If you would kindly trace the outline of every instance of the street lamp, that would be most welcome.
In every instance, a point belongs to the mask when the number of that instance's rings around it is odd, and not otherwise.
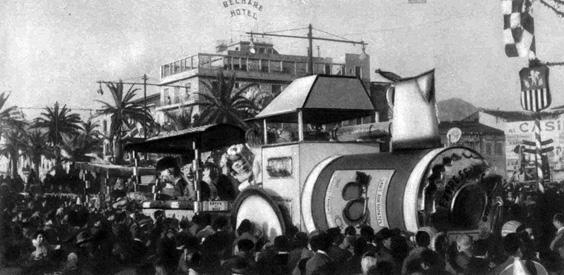
[[[366,53],[366,44],[365,42],[361,40],[360,42],[360,44],[361,42],[362,52],[359,57],[361,61],[363,61],[367,59],[368,55]]]
[[[251,54],[255,54],[256,52],[255,45],[254,43],[252,33],[251,35],[250,40],[250,44],[249,48],[250,46],[249,50]]]

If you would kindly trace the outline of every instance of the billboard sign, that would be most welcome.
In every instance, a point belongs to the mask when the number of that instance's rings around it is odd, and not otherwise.
[[[531,180],[535,179],[535,149],[534,143],[535,139],[534,132],[535,123],[532,121],[508,122],[505,125],[506,151],[506,165],[508,178],[515,173],[519,174],[521,170],[525,172],[518,180]],[[540,121],[541,129],[542,151],[544,163],[543,164],[550,173],[552,180],[559,181],[564,179],[564,118],[548,119]]]

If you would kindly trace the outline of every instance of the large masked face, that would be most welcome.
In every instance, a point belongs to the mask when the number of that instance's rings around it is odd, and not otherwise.
[[[242,158],[240,158],[232,162],[231,168],[233,172],[233,176],[240,182],[243,182],[248,180],[252,174],[252,172],[251,165],[246,161]]]
[[[173,177],[171,172],[170,169],[165,169],[160,172],[159,179],[164,182],[173,182]]]

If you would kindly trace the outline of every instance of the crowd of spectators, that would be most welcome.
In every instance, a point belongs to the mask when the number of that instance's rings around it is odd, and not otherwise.
[[[157,211],[151,216],[144,215],[136,201],[105,204],[80,195],[73,196],[66,193],[21,193],[14,181],[1,178],[0,193],[0,274],[409,274],[564,274],[564,215],[560,213],[564,207],[563,195],[559,189],[547,189],[543,194],[533,188],[513,187],[506,189],[503,198],[499,198],[504,226],[480,235],[454,234],[426,227],[413,234],[394,229],[380,228],[376,231],[368,226],[337,228],[306,233],[290,227],[284,235],[269,239],[247,219],[234,230],[227,216],[196,215],[189,220],[185,218],[165,217],[164,211]]]

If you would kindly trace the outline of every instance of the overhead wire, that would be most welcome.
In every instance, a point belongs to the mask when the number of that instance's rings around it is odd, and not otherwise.
[[[354,35],[369,34],[399,30],[404,29],[408,29],[420,27],[430,25],[447,21],[454,19],[473,17],[476,14],[468,14],[470,15],[462,16],[451,16],[444,18],[438,20],[425,22],[418,24],[388,28],[378,29],[369,30],[361,32],[350,33],[342,34],[344,36]]]
[[[349,39],[342,36],[341,36],[327,32],[316,28],[312,28],[315,30],[329,35],[336,37],[340,39],[346,40],[350,40]]]

